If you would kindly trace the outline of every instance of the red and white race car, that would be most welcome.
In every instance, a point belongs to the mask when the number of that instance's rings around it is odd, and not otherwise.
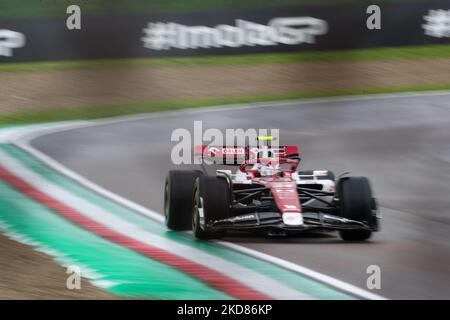
[[[297,147],[292,146],[252,148],[198,146],[195,151],[203,160],[220,159],[227,165],[240,165],[234,174],[231,170],[217,169],[214,175],[208,175],[204,165],[202,170],[171,170],[166,178],[165,191],[165,216],[167,228],[179,231],[192,230],[195,237],[202,239],[223,238],[228,230],[263,232],[267,235],[288,235],[314,230],[338,230],[343,240],[360,241],[368,239],[373,231],[377,231],[379,226],[376,202],[372,195],[368,178],[343,176],[336,181],[333,172],[325,170],[297,171],[300,160]]]

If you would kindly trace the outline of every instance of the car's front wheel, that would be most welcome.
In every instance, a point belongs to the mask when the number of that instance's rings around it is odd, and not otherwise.
[[[369,181],[366,177],[346,177],[339,180],[337,184],[337,196],[339,199],[340,215],[345,218],[362,222],[371,228],[376,229],[377,218],[374,212],[374,201]],[[350,241],[363,241],[369,239],[373,231],[365,229],[352,229],[350,230],[341,230],[340,235],[343,240]]]
[[[217,220],[229,218],[230,206],[230,194],[227,182],[222,178],[206,176],[200,176],[196,181],[194,191],[194,202],[192,218],[192,228],[194,236],[199,239],[216,239],[224,237],[227,232],[224,230],[212,230],[207,227],[208,223]]]
[[[191,229],[192,211],[194,195],[194,185],[197,178],[203,174],[199,171],[175,170],[170,170],[166,178],[164,197],[164,205],[165,223],[169,229],[177,231],[185,231]]]

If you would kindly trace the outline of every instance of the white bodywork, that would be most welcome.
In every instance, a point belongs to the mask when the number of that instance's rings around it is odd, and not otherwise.
[[[318,184],[322,185],[321,191],[335,192],[335,181],[327,179],[320,179],[320,177],[327,176],[329,171],[325,170],[314,170],[312,175],[305,175],[301,174],[300,176],[298,172],[293,173],[292,176],[296,181],[298,185]],[[233,175],[232,170],[216,170],[216,174],[225,174],[232,178],[233,183],[240,184],[250,184],[253,182],[247,179],[247,175],[238,169]]]
[[[329,171],[325,170],[313,170],[311,174],[299,174],[299,172],[295,172],[292,176],[296,181],[297,185],[306,185],[317,184],[322,186],[321,191],[331,192],[335,192],[335,181],[330,179],[322,179],[328,175]],[[232,178],[233,184],[250,184],[253,182],[251,180],[247,179],[247,175],[238,169],[234,175],[231,170],[216,170],[216,174],[225,174]],[[283,214],[283,222],[288,225],[298,225],[303,224],[303,216],[300,214],[293,214],[289,215]],[[320,206],[321,202],[315,199],[310,200],[305,202],[301,205],[309,205]],[[333,201],[333,196],[323,196],[322,199],[330,202]]]

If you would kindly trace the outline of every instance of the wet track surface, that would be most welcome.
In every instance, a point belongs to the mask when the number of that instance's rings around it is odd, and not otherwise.
[[[306,235],[301,237],[271,238],[242,235],[227,236],[226,240],[285,259],[366,289],[367,268],[370,264],[381,267],[381,289],[374,292],[389,298],[405,299],[424,298],[450,298],[450,95],[430,95],[315,102],[282,104],[275,106],[213,111],[205,110],[138,119],[67,131],[43,136],[33,141],[33,146],[80,174],[108,189],[158,212],[162,212],[164,179],[167,171],[174,168],[170,159],[170,151],[174,144],[169,140],[175,128],[193,129],[193,120],[203,120],[203,130],[210,128],[257,128],[280,128],[281,144],[300,145],[303,169],[331,169],[337,174],[350,170],[353,175],[364,175],[370,178],[374,192],[381,206],[382,230],[366,243],[344,243],[334,233]]]

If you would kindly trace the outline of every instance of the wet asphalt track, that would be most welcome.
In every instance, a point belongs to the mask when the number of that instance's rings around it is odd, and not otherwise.
[[[249,236],[230,236],[227,240],[297,263],[366,289],[366,268],[370,265],[380,265],[382,289],[375,292],[388,298],[406,299],[423,298],[450,298],[450,95],[438,95],[311,103],[301,103],[259,108],[195,112],[122,122],[52,134],[38,138],[33,142],[34,146],[80,174],[110,190],[159,212],[163,209],[163,186],[166,172],[174,167],[170,162],[171,134],[175,128],[193,129],[193,120],[203,120],[204,128],[280,128],[281,143],[300,145],[303,168],[330,169],[338,173],[351,170],[354,175],[366,175],[371,179],[373,188],[382,208],[382,230],[367,243],[345,243],[333,234],[288,238],[268,238]]]

